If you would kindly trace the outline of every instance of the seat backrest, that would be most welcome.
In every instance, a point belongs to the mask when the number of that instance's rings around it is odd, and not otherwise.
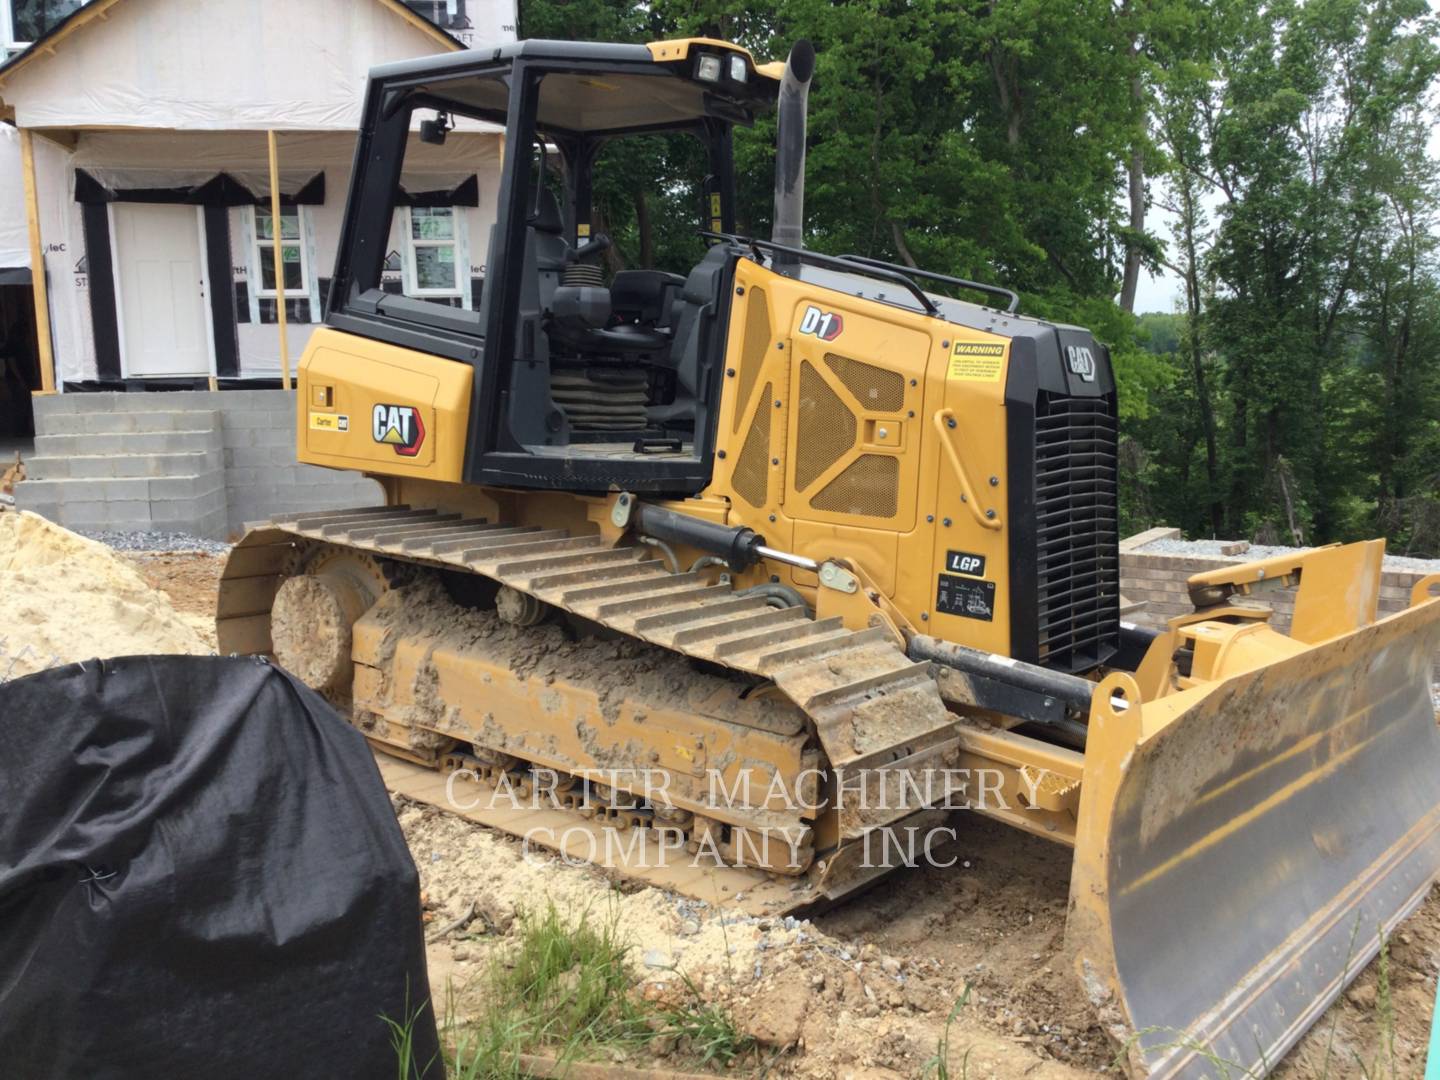
[[[624,270],[616,272],[610,285],[612,308],[616,314],[627,321],[663,325],[667,323],[672,299],[679,294],[686,281],[685,277],[656,270]]]
[[[527,218],[526,242],[525,280],[522,286],[521,310],[538,313],[549,309],[565,268],[570,249],[563,237],[564,226],[557,200],[549,188],[541,188],[539,195],[539,203],[534,212]]]
[[[686,279],[671,354],[680,385],[692,395],[699,396],[704,374],[702,363],[707,358],[702,355],[705,338],[704,329],[717,310],[720,289],[729,257],[728,249],[718,244],[711,248]]]

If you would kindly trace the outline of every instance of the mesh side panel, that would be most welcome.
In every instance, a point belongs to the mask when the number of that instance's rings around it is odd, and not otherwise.
[[[856,417],[808,361],[802,361],[801,366],[798,414],[795,475],[796,491],[802,491],[854,446],[857,430]]]
[[[755,416],[736,464],[731,480],[734,490],[746,501],[757,509],[766,505],[769,457],[770,419],[773,410],[762,403]],[[768,399],[771,392],[771,384],[767,383],[764,389],[764,397]]]
[[[871,454],[858,457],[810,500],[811,508],[830,512],[878,517],[894,517],[898,507],[898,457]]]
[[[763,289],[752,287],[749,291],[749,299],[747,305],[746,322],[738,375],[737,398],[733,422],[733,431],[737,433],[749,402],[754,383],[764,363],[771,344],[770,321],[767,298]]]
[[[830,353],[824,356],[825,362],[864,408],[878,411],[897,412],[904,407],[904,377],[899,373],[836,354]]]

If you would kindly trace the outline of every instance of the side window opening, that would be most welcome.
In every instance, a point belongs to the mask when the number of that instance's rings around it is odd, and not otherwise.
[[[583,186],[588,177],[574,175],[575,161],[565,160],[565,184],[559,174],[562,159],[539,139],[531,160],[532,202],[527,242],[538,278],[538,320],[547,344],[550,397],[557,415],[542,437],[547,445],[616,443],[635,453],[692,453],[701,391],[702,338],[684,293],[687,278],[708,251],[699,231],[707,227],[707,147],[686,130],[613,137],[596,149],[571,151],[568,156],[590,161],[588,223],[582,198],[578,222],[556,209],[568,207],[577,182]]]
[[[461,105],[411,105],[403,98],[381,110],[376,138],[385,148],[377,151],[373,173],[363,174],[347,208],[344,266],[339,268],[343,289],[336,311],[340,314],[383,319],[397,331],[416,330],[483,340],[481,301],[493,213],[482,200],[482,178],[493,154],[493,134],[465,128],[470,113]],[[480,79],[466,84],[482,97],[495,97],[503,103],[505,92],[501,79]]]
[[[687,133],[672,132],[629,136],[608,141],[597,156],[593,171],[593,228],[612,237],[612,245],[606,260],[611,272],[629,269],[657,270],[686,275],[706,253],[698,231],[709,226],[706,205],[707,150],[699,139]]]

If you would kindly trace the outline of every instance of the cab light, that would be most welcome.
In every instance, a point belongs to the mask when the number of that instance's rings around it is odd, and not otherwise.
[[[744,56],[732,55],[730,58],[729,69],[729,75],[731,80],[735,82],[743,83],[747,82],[748,72]]]
[[[711,54],[702,54],[697,61],[696,76],[699,80],[709,82],[718,82],[721,74],[721,58]]]

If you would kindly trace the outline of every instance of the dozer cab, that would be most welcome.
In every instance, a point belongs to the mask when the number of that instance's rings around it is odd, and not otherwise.
[[[345,709],[383,755],[396,788],[678,890],[776,912],[836,900],[923,856],[949,808],[964,806],[1075,850],[1067,938],[1079,983],[1137,1073],[1186,1077],[1273,1066],[1423,896],[1440,861],[1440,740],[1428,686],[1440,621],[1427,579],[1403,613],[1377,618],[1382,541],[1327,548],[1193,578],[1194,613],[1151,632],[1121,621],[1117,541],[1116,387],[1107,349],[1085,330],[1023,316],[1010,290],[854,256],[821,255],[802,244],[806,99],[815,53],[802,42],[785,63],[757,64],[743,48],[701,39],[634,45],[528,41],[385,66],[372,72],[327,314],[299,363],[298,459],[376,478],[384,505],[288,515],[252,529],[230,555],[219,596],[221,651],[269,654]],[[387,290],[383,272],[410,131],[434,142],[462,118],[504,126],[505,154],[479,309]],[[604,146],[657,132],[694,138],[696,204],[697,260],[682,273],[608,266],[592,200]],[[777,107],[774,227],[769,239],[737,235],[732,130]],[[1256,599],[1272,587],[1296,592],[1288,627]],[[618,858],[603,841],[623,831],[642,859]]]

